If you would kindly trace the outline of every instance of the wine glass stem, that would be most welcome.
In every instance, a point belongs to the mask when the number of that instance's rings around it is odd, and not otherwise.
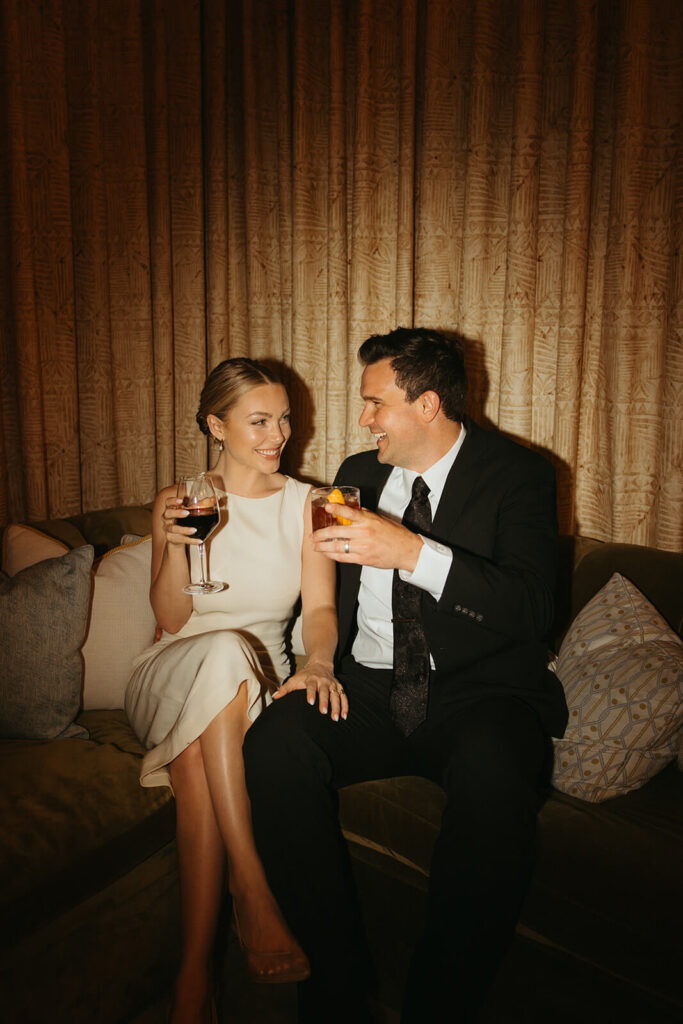
[[[201,574],[200,584],[202,587],[206,586],[205,571],[205,553],[204,544],[200,543],[198,546],[199,557],[200,567],[200,576]]]

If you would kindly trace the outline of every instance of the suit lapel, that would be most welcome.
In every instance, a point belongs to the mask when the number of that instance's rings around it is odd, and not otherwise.
[[[355,614],[362,566],[354,563],[340,564],[340,587],[338,612],[339,618],[339,633],[342,649],[350,632],[354,627],[353,621]],[[372,511],[376,511],[382,491],[393,467],[377,463],[371,466],[366,480],[359,483],[361,494],[361,501],[362,505]]]
[[[384,487],[394,467],[377,462],[376,468],[373,467],[371,486],[368,490],[368,495],[369,499],[367,507],[373,511],[376,511]]]
[[[446,480],[433,524],[433,537],[445,539],[462,513],[478,477],[478,466],[486,451],[486,433],[478,428],[471,420],[465,418],[466,437]]]

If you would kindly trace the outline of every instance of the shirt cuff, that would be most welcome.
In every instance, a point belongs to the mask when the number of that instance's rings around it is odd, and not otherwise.
[[[441,598],[452,563],[453,553],[450,548],[432,539],[420,535],[423,543],[415,568],[412,573],[404,570],[399,570],[399,575],[402,580],[430,593],[438,603]]]

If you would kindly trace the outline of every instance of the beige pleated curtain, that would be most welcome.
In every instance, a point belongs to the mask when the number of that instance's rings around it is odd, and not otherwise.
[[[683,5],[674,0],[194,0],[4,0],[0,8],[0,522],[56,516],[149,499],[179,473],[205,465],[210,453],[193,420],[205,372],[226,356],[268,357],[283,362],[294,399],[296,442],[289,466],[312,479],[330,480],[343,455],[371,444],[359,427],[357,346],[370,334],[413,323],[460,331],[466,339],[473,416],[547,452],[558,468],[561,529],[596,537],[679,548],[683,537],[681,393],[683,389]]]

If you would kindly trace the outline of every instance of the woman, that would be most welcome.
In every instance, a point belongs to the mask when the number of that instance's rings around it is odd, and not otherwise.
[[[210,475],[222,503],[221,522],[209,541],[210,574],[227,584],[222,593],[190,597],[181,588],[197,575],[195,530],[182,525],[185,512],[173,486],[161,490],[154,504],[150,598],[163,637],[138,658],[127,692],[126,709],[134,728],[148,750],[141,767],[142,786],[171,785],[175,794],[182,905],[182,951],[171,1022],[208,1021],[213,1015],[211,961],[226,864],[235,917],[252,979],[269,982],[302,980],[310,973],[307,959],[289,930],[272,895],[254,845],[241,749],[247,728],[269,701],[301,687],[308,690],[308,702],[337,721],[348,713],[346,697],[333,675],[333,654],[337,636],[334,596],[334,563],[313,550],[309,487],[280,473],[281,454],[291,432],[288,393],[267,368],[251,360],[238,358],[224,361],[210,373],[202,392],[197,422],[219,447],[219,457]],[[304,646],[308,657],[306,667],[276,689],[290,671],[283,635],[301,596]]]

